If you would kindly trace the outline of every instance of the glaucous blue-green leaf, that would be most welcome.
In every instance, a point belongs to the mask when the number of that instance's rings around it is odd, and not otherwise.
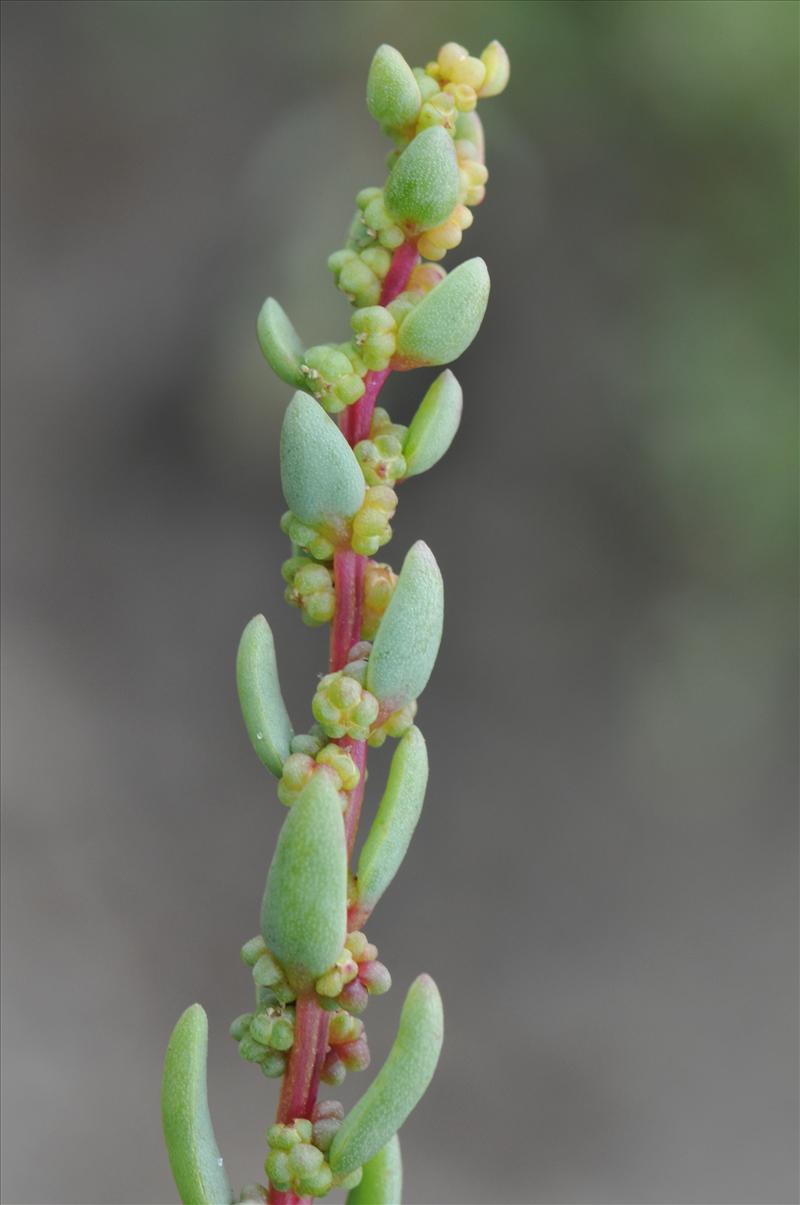
[[[452,139],[441,126],[432,126],[416,136],[398,158],[391,171],[385,187],[384,198],[387,209],[397,221],[418,231],[430,229],[440,224],[448,217],[458,201],[460,182],[459,171]]]
[[[246,625],[239,644],[236,663],[237,688],[242,712],[249,738],[260,760],[276,777],[280,778],[284,761],[289,755],[293,730],[280,689],[273,635],[264,615],[257,615]]]
[[[259,313],[257,321],[257,337],[264,357],[278,377],[295,388],[303,385],[304,379],[300,369],[303,357],[303,345],[299,336],[287,315],[275,298],[267,298]]]
[[[483,259],[476,257],[461,264],[451,272],[423,298],[402,320],[397,334],[396,351],[391,367],[401,369],[445,364],[459,357],[473,340],[479,329],[487,306],[490,286],[488,270]]]
[[[423,1095],[435,1071],[443,1040],[443,1013],[440,995],[432,977],[422,974],[411,985],[404,1004],[394,1045],[374,1081],[344,1120],[331,1145],[328,1157],[330,1166],[335,1175],[347,1174],[372,1159],[399,1129]]]
[[[366,686],[381,702],[394,710],[417,698],[425,688],[433,668],[441,640],[443,624],[444,597],[442,576],[432,552],[423,541],[417,541],[407,553],[392,597],[380,623],[367,665]]]
[[[463,405],[462,390],[454,374],[448,368],[436,378],[425,395],[409,427],[403,449],[403,455],[406,462],[406,478],[428,470],[439,461],[448,449],[459,427]]]
[[[411,68],[402,55],[388,44],[383,44],[376,51],[370,67],[367,84],[367,106],[370,114],[386,129],[402,129],[416,120],[422,102],[419,86]]]
[[[422,810],[428,777],[428,761],[425,740],[418,728],[412,726],[400,741],[393,756],[385,791],[358,860],[356,888],[357,892],[358,928],[363,923],[393,879],[405,856]]]
[[[174,1179],[183,1205],[231,1205],[233,1194],[216,1141],[208,1107],[206,1070],[208,1038],[208,1023],[206,1013],[199,1004],[194,1004],[183,1013],[173,1030],[166,1052],[163,1072],[161,1102],[164,1138]]]
[[[399,1139],[396,1133],[384,1147],[363,1166],[363,1174],[360,1183],[348,1193],[346,1205],[401,1205],[402,1191],[402,1162]]]
[[[347,853],[340,797],[331,774],[319,772],[314,775],[295,801],[282,827],[268,875],[261,910],[261,930],[268,948],[281,965],[295,988],[302,989],[330,968],[342,951],[346,934],[347,890]]]
[[[287,408],[281,432],[280,455],[282,488],[290,510],[304,522],[314,526],[348,518],[358,511],[363,501],[365,490],[363,473],[353,452],[337,425],[314,399],[304,392],[296,392]]]

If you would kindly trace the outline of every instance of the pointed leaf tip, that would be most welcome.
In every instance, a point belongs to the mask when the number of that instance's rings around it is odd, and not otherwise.
[[[348,518],[358,511],[363,501],[365,490],[363,474],[355,455],[337,425],[314,399],[304,392],[296,392],[287,408],[281,432],[281,478],[284,495],[291,511],[304,522],[313,526]]]
[[[356,884],[359,915],[358,928],[363,924],[360,914],[369,915],[395,876],[406,854],[422,810],[428,778],[428,760],[425,740],[418,728],[412,727],[401,739],[393,755],[386,787],[371,828],[359,855]]]
[[[288,974],[294,986],[302,988],[323,974],[341,953],[346,934],[347,892],[347,854],[340,796],[329,773],[316,773],[299,795],[283,824],[268,875],[261,910],[262,933],[268,948]]]
[[[166,1052],[163,1071],[161,1105],[164,1136],[173,1176],[183,1205],[231,1205],[233,1195],[215,1137],[208,1107],[206,1067],[207,1063],[208,1023],[206,1013],[199,1004],[193,1004],[183,1013],[174,1027]]]
[[[250,741],[260,760],[276,777],[280,778],[284,761],[289,755],[293,729],[281,692],[273,636],[269,625],[263,615],[256,615],[245,627],[238,647],[236,665],[237,686],[242,714]]]
[[[272,369],[281,380],[296,388],[303,385],[304,379],[300,369],[303,357],[303,346],[300,337],[280,304],[273,298],[267,298],[262,307],[257,319],[257,336],[262,353]]]
[[[417,698],[425,688],[435,663],[442,635],[444,606],[444,591],[441,573],[431,550],[423,541],[416,541],[406,556],[392,598],[380,623],[367,666],[367,688],[383,703],[398,708]]]
[[[372,1159],[399,1129],[421,1098],[432,1078],[440,1055],[443,1038],[443,1008],[438,990],[430,975],[420,975],[410,987],[402,1010],[395,1042],[383,1066],[373,1082],[346,1118],[335,1136],[329,1152],[329,1164],[336,1175],[347,1174]]]
[[[430,386],[410,424],[403,449],[407,478],[426,471],[438,462],[448,449],[458,429],[461,419],[463,404],[462,390],[454,374],[447,368]]]
[[[385,203],[390,213],[400,222],[419,232],[436,227],[447,218],[458,201],[460,177],[452,138],[441,126],[432,126],[416,136],[399,156],[391,171],[385,187]]]
[[[401,53],[388,44],[383,44],[376,51],[370,67],[367,84],[367,106],[370,114],[386,129],[402,129],[416,120],[422,101],[419,86],[411,68]]]
[[[402,369],[445,364],[459,357],[472,342],[479,330],[488,302],[490,287],[488,270],[483,259],[476,257],[461,264],[432,289],[403,319],[398,331],[392,367]]]

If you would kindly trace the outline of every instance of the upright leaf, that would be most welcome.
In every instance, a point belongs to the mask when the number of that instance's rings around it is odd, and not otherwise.
[[[239,643],[236,665],[237,686],[242,712],[249,738],[260,760],[276,777],[280,778],[284,761],[289,755],[293,731],[280,688],[273,636],[264,615],[256,615],[246,626]]]
[[[461,388],[454,374],[447,369],[435,379],[426,393],[410,424],[403,448],[403,455],[406,462],[406,476],[410,477],[426,471],[438,462],[448,449],[459,427],[463,403]]]
[[[208,1023],[206,1013],[199,1004],[193,1004],[181,1015],[173,1031],[166,1052],[163,1073],[161,1103],[164,1136],[173,1176],[183,1205],[231,1205],[233,1194],[216,1141],[208,1107],[206,1070],[208,1037]]]
[[[402,1162],[399,1138],[395,1134],[384,1147],[363,1166],[363,1174],[360,1183],[348,1193],[346,1205],[401,1205],[402,1191]]]
[[[416,541],[406,556],[392,598],[382,619],[368,661],[366,686],[368,690],[393,710],[403,706],[421,694],[430,676],[441,640],[443,621],[444,600],[442,576],[431,550],[423,541]]]
[[[412,140],[399,157],[391,171],[385,187],[385,204],[390,213],[400,222],[417,231],[423,231],[439,225],[449,216],[458,200],[460,184],[459,172],[452,137],[439,125],[426,129]]]
[[[413,307],[403,319],[398,330],[395,356],[392,362],[393,368],[402,369],[446,364],[460,356],[472,342],[480,327],[488,302],[490,283],[486,264],[479,256],[460,264]]]
[[[412,70],[402,54],[388,44],[383,44],[376,51],[370,67],[367,84],[367,106],[370,114],[386,129],[402,129],[416,120],[422,102],[419,86]]]
[[[342,951],[346,934],[347,892],[347,853],[340,797],[331,774],[319,772],[314,774],[293,805],[282,827],[268,875],[261,910],[262,934],[269,950],[281,965],[295,988],[302,990],[331,966]]]
[[[443,1011],[439,991],[430,976],[422,974],[411,985],[404,1004],[394,1045],[376,1078],[343,1122],[330,1147],[329,1164],[335,1175],[347,1174],[372,1159],[399,1129],[425,1092],[437,1065],[443,1038]]]
[[[296,392],[287,408],[282,426],[280,455],[282,488],[289,508],[302,521],[313,526],[328,523],[334,524],[350,517],[358,511],[364,499],[365,487],[362,471],[350,446],[336,424],[315,400],[305,393]]]
[[[418,728],[412,727],[401,739],[393,756],[386,788],[367,838],[359,856],[356,882],[358,919],[355,923],[360,926],[373,909],[396,874],[406,854],[423,806],[428,775],[428,761],[425,740]]]
[[[278,302],[273,298],[267,298],[262,307],[257,320],[257,337],[263,354],[270,366],[279,378],[296,388],[305,384],[300,368],[303,358],[303,344],[290,320]]]

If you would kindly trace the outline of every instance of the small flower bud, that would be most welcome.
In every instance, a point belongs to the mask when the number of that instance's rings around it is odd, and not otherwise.
[[[332,573],[327,567],[303,557],[292,557],[282,565],[282,574],[287,583],[285,594],[286,601],[300,608],[304,620],[310,627],[331,621],[335,610],[335,592]]]
[[[451,136],[455,130],[458,113],[453,96],[444,91],[436,91],[422,106],[418,120],[418,131],[425,132],[433,128],[441,128]]]
[[[412,270],[408,284],[409,291],[425,294],[441,282],[446,275],[446,271],[437,264],[431,263],[420,263]]]
[[[328,535],[302,521],[289,511],[284,513],[281,520],[281,529],[289,538],[294,545],[307,551],[315,560],[322,562],[331,560],[334,554],[335,547]]]
[[[356,1016],[364,1012],[369,1002],[369,992],[358,978],[343,987],[337,998],[338,1004],[344,1009]]]
[[[249,1028],[250,1036],[257,1042],[266,1047],[271,1045],[271,1038],[274,1021],[273,1017],[266,1012],[262,1012],[255,1015]]]
[[[314,725],[311,731],[307,734],[299,734],[294,736],[291,741],[290,748],[292,753],[305,753],[314,758],[326,744],[326,739],[319,726]]]
[[[292,1020],[287,1016],[283,1016],[275,1019],[271,1032],[269,1044],[272,1049],[283,1052],[290,1050],[294,1042],[294,1026]]]
[[[412,700],[388,716],[379,726],[373,727],[368,738],[368,742],[371,747],[380,747],[384,744],[387,737],[399,739],[408,731],[413,724],[417,709],[416,700]]]
[[[475,90],[480,89],[485,81],[487,73],[486,65],[480,60],[470,55],[466,55],[453,64],[446,77],[450,83],[466,85]]]
[[[354,341],[360,358],[370,371],[381,371],[388,366],[395,349],[396,320],[388,309],[381,306],[373,306],[356,310],[351,320],[351,324],[356,334]]]
[[[359,969],[359,980],[367,989],[369,995],[381,995],[387,992],[391,987],[391,976],[387,968],[377,960],[363,963]]]
[[[355,446],[354,451],[363,471],[367,485],[386,485],[393,486],[397,480],[405,476],[406,464],[402,454],[402,443],[395,435],[385,435],[373,440],[363,440]]]
[[[343,1082],[346,1077],[346,1068],[334,1050],[329,1050],[325,1057],[320,1076],[321,1080],[325,1083],[332,1086],[338,1086]]]
[[[272,987],[285,978],[282,970],[269,953],[265,953],[258,960],[253,967],[252,971],[254,982],[259,986]]]
[[[270,1050],[260,1063],[260,1068],[265,1077],[270,1078],[280,1078],[285,1074],[286,1066],[286,1056],[279,1052]]]
[[[432,76],[424,69],[418,67],[413,69],[420,91],[423,102],[428,100],[439,91],[439,84],[435,74]],[[438,65],[432,64],[436,71]]]
[[[363,250],[360,254],[360,258],[370,269],[381,282],[386,276],[391,266],[391,253],[385,248],[378,245],[373,245]]]
[[[265,1162],[265,1172],[273,1188],[280,1192],[288,1192],[292,1185],[292,1174],[289,1165],[288,1154],[282,1149],[273,1149]]]
[[[245,1013],[236,1018],[231,1024],[229,1031],[232,1038],[239,1042],[249,1033],[251,1023],[254,1017],[254,1013]]]
[[[242,946],[240,954],[242,961],[247,965],[253,967],[258,961],[261,956],[267,952],[264,940],[260,934],[248,941]]]
[[[440,78],[448,79],[452,78],[452,73],[462,61],[469,57],[467,49],[458,43],[448,42],[441,47],[438,53],[435,68]]]
[[[364,582],[364,600],[362,622],[362,635],[369,640],[373,639],[377,631],[381,619],[391,599],[398,578],[388,565],[369,561],[366,567]]]
[[[240,1040],[238,1048],[240,1057],[246,1061],[251,1062],[261,1062],[269,1053],[268,1047],[254,1040],[250,1035],[246,1035]]]
[[[366,1069],[370,1062],[370,1053],[366,1037],[362,1036],[355,1040],[336,1046],[336,1052],[347,1071],[358,1071]]]
[[[335,744],[328,744],[321,750],[316,759],[318,764],[329,767],[337,777],[340,790],[346,792],[354,790],[360,780],[360,772],[352,757],[345,748]]]
[[[445,86],[444,91],[453,97],[455,108],[460,112],[470,112],[476,108],[478,96],[474,88],[470,85],[466,83],[449,82]]]

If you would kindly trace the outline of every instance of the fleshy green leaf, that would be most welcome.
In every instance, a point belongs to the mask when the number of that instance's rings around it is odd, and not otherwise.
[[[402,1191],[402,1162],[399,1139],[396,1133],[386,1145],[363,1166],[363,1174],[360,1183],[348,1193],[346,1205],[401,1205]]]
[[[298,518],[312,526],[340,521],[350,517],[358,511],[364,499],[365,487],[362,471],[352,450],[337,425],[314,399],[304,392],[296,392],[287,408],[282,427],[280,453],[282,487],[289,508]]]
[[[391,170],[385,187],[384,198],[388,211],[400,222],[418,231],[430,229],[442,223],[449,215],[458,201],[460,183],[458,166],[451,136],[440,126],[433,126],[418,134],[401,154]]]
[[[304,384],[304,378],[300,371],[303,355],[303,345],[299,336],[287,315],[278,302],[272,298],[267,298],[262,307],[257,320],[257,336],[264,357],[278,377],[295,388]]]
[[[359,911],[358,927],[372,910],[392,880],[403,861],[422,810],[428,775],[428,761],[425,740],[418,728],[412,727],[401,739],[393,756],[386,788],[367,838],[359,856],[357,872],[357,907]]]
[[[367,84],[367,106],[370,113],[381,125],[389,129],[402,129],[416,120],[422,102],[419,86],[411,68],[402,55],[390,45],[383,44],[376,51],[370,67]]]
[[[206,1071],[208,1038],[208,1023],[206,1013],[199,1004],[194,1004],[183,1013],[173,1030],[166,1052],[163,1072],[161,1102],[163,1130],[172,1173],[183,1205],[231,1205],[233,1194],[216,1141],[208,1108]]]
[[[458,429],[462,412],[462,390],[454,374],[448,369],[439,375],[428,390],[410,424],[403,449],[403,455],[406,462],[406,476],[410,477],[426,471],[439,461],[448,449]]]
[[[482,258],[476,257],[461,264],[432,289],[402,320],[397,335],[396,353],[391,364],[393,368],[403,369],[444,364],[456,359],[471,343],[479,330],[488,302],[490,284],[488,271]]]
[[[261,910],[261,927],[265,942],[296,988],[302,989],[330,968],[342,951],[346,934],[347,890],[347,853],[340,797],[331,774],[319,772],[314,775],[295,801],[282,827],[267,879]]]
[[[372,1159],[399,1129],[423,1095],[435,1071],[443,1041],[443,1013],[441,999],[435,983],[428,975],[422,974],[411,985],[402,1010],[396,1039],[387,1059],[373,1082],[345,1119],[332,1142],[328,1158],[332,1171],[337,1175],[347,1174]]]
[[[293,730],[281,693],[272,632],[264,616],[256,615],[246,626],[239,643],[236,665],[237,688],[242,712],[249,738],[260,760],[276,777],[280,778],[284,761],[289,755]]]
[[[366,682],[367,688],[383,703],[395,709],[403,706],[421,694],[432,672],[442,635],[444,601],[442,576],[432,552],[423,541],[417,541],[406,555],[396,587],[386,611],[381,620],[368,662]]]

